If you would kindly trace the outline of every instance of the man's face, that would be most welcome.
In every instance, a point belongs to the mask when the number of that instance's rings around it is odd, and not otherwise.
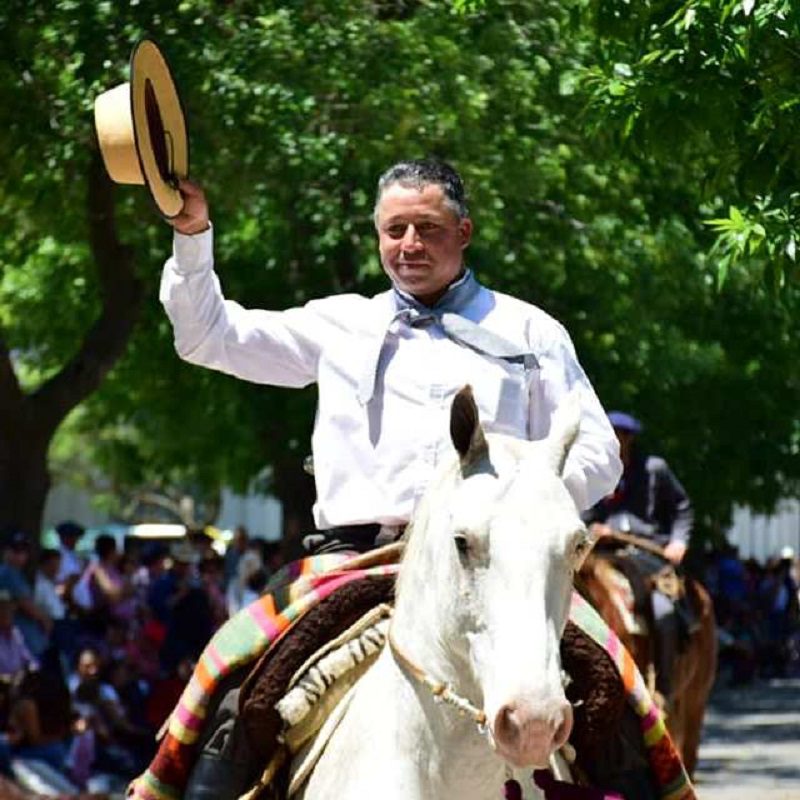
[[[398,288],[412,295],[425,305],[433,305],[462,270],[462,253],[469,243],[473,226],[469,219],[460,219],[453,209],[446,204],[442,188],[434,184],[425,185],[421,190],[395,183],[384,190],[377,208],[377,225],[380,255],[383,268]]]
[[[100,666],[99,661],[95,653],[87,650],[81,653],[78,662],[77,671],[80,677],[85,680],[98,678]]]
[[[61,558],[53,557],[44,562],[41,569],[45,576],[51,580],[55,580],[59,571],[61,562]]]
[[[9,551],[9,555],[8,560],[10,564],[18,569],[23,570],[26,566],[29,560],[30,553],[27,547],[12,547]]]
[[[619,442],[620,448],[620,458],[623,464],[627,466],[630,460],[634,441],[635,439],[635,434],[630,431],[618,428],[615,428],[615,433]]]

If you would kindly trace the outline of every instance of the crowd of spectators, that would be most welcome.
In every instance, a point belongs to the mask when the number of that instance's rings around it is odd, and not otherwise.
[[[743,685],[757,678],[769,678],[800,674],[800,599],[798,595],[798,579],[800,575],[800,564],[793,550],[787,547],[763,564],[753,558],[741,559],[735,546],[729,545],[710,555],[705,570],[704,581],[714,600],[717,622],[721,673],[724,680],[733,685]]]
[[[89,557],[79,556],[83,527],[71,521],[58,525],[59,548],[42,548],[22,531],[0,540],[0,774],[11,775],[13,763],[41,762],[81,790],[100,774],[108,787],[119,789],[146,767],[155,752],[156,734],[176,703],[206,642],[223,622],[261,594],[271,575],[282,565],[279,547],[238,528],[221,557],[205,533],[191,533],[169,546],[160,540],[125,540],[123,547],[110,533],[97,535]],[[739,685],[758,678],[800,673],[800,610],[798,592],[800,561],[787,549],[765,564],[740,558],[734,546],[709,554],[703,579],[714,600],[720,648],[720,667],[724,680]]]
[[[223,557],[217,553],[205,533],[191,533],[170,546],[159,540],[126,540],[122,547],[114,536],[102,533],[95,538],[91,556],[82,559],[77,546],[85,530],[73,521],[58,525],[59,549],[41,548],[23,532],[15,532],[0,543],[0,773],[11,775],[13,765],[31,760],[43,764],[81,790],[100,774],[112,789],[120,787],[146,767],[155,751],[156,734],[177,701],[201,651],[215,630],[230,616],[260,594],[271,574],[281,565],[277,545],[250,536],[240,526]]]

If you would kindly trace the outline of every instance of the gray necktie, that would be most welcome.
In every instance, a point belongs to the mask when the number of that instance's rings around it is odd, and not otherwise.
[[[526,369],[538,368],[538,362],[535,355],[491,331],[454,312],[431,309],[421,309],[409,306],[398,311],[392,319],[390,324],[398,320],[402,320],[412,327],[421,327],[425,325],[438,323],[449,338],[480,353],[512,363],[522,363]],[[385,336],[377,342],[374,352],[370,355],[359,383],[358,398],[361,405],[366,405],[373,397],[381,351],[385,340]]]

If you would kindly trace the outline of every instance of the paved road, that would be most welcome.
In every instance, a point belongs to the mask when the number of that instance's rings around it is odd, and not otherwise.
[[[716,691],[706,719],[696,782],[699,800],[800,800],[800,677],[788,680],[762,682],[754,686]]]

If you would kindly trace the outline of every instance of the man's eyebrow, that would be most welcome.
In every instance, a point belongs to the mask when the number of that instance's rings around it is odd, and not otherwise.
[[[432,214],[429,212],[424,212],[421,214],[408,216],[400,214],[386,218],[382,223],[383,225],[402,224],[425,222],[434,222],[439,223],[443,219],[441,215]]]

